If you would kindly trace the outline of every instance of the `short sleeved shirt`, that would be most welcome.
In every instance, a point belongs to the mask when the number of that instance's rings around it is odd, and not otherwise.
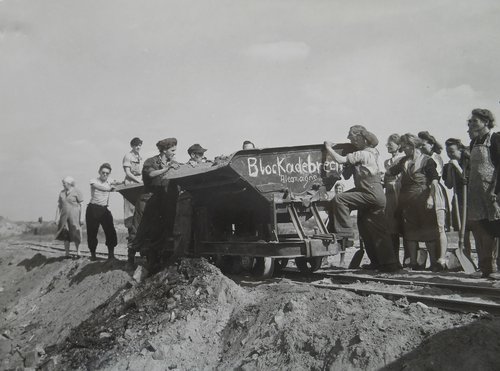
[[[149,175],[152,171],[163,169],[165,167],[161,160],[160,154],[156,156],[146,159],[143,166],[142,173],[143,180],[144,184],[145,193],[152,192],[156,186],[157,187],[161,185],[161,176],[153,177]]]
[[[102,182],[99,178],[95,178],[90,180],[91,190],[91,198],[90,203],[93,204],[103,206],[108,206],[109,200],[109,196],[111,189],[111,184],[109,180]],[[96,184],[107,188],[107,191],[103,191],[98,189],[93,185],[97,185]]]
[[[356,187],[360,187],[362,182],[371,179],[380,181],[380,171],[378,163],[378,151],[374,148],[369,148],[351,153],[346,156],[347,163],[355,166],[354,177],[354,182]]]
[[[124,157],[122,163],[123,168],[129,167],[131,171],[131,173],[135,176],[139,176],[141,175],[142,165],[141,167],[142,161],[142,157],[138,154],[137,154],[132,151],[129,151]]]

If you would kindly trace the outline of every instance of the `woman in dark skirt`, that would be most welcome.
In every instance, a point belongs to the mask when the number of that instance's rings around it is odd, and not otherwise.
[[[439,177],[436,168],[436,164],[431,157],[422,153],[420,149],[424,143],[417,137],[411,134],[403,134],[401,138],[401,148],[405,154],[404,158],[388,170],[389,174],[394,175],[401,174],[401,187],[397,210],[402,219],[404,240],[410,256],[410,267],[414,269],[418,268],[417,258],[418,242],[425,242],[430,256],[432,270],[439,270],[444,267],[437,260],[437,250],[439,242],[439,233],[436,214],[434,207],[434,197],[435,189],[439,187],[438,182]]]

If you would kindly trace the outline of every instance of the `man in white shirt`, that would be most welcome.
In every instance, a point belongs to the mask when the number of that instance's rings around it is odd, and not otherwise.
[[[91,192],[91,200],[87,207],[86,212],[87,238],[88,245],[91,255],[91,260],[96,260],[96,249],[98,244],[97,235],[99,226],[102,226],[106,239],[105,243],[108,248],[108,260],[114,259],[114,249],[117,244],[117,236],[113,221],[113,217],[108,207],[110,192],[115,191],[115,185],[120,183],[107,180],[111,171],[111,167],[109,163],[103,163],[99,169],[99,177],[90,180]]]

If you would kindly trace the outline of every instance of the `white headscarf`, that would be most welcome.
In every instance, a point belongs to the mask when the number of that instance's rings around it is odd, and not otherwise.
[[[75,184],[75,181],[73,177],[69,176],[67,176],[63,178],[62,181],[72,186],[76,185]]]

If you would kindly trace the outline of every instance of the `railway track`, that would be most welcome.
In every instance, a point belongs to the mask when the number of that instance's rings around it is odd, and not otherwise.
[[[439,282],[431,282],[416,278],[392,278],[362,275],[349,272],[338,273],[318,272],[306,274],[286,267],[281,276],[299,284],[305,284],[324,289],[350,291],[360,295],[380,295],[390,300],[406,299],[410,303],[420,302],[426,305],[454,312],[475,312],[484,311],[496,316],[500,316],[500,288],[490,287],[472,284],[462,284]],[[36,251],[58,253],[64,253],[64,248],[40,243],[28,242],[12,243],[12,245],[21,245]],[[416,288],[431,288],[449,291],[441,295],[427,295],[410,292]],[[363,287],[362,284],[376,283],[386,285],[384,288]],[[461,297],[456,298],[442,297],[450,292]],[[400,290],[391,290],[386,288],[392,286],[398,286]],[[107,253],[98,253],[99,257],[107,258]],[[115,253],[116,256],[126,258],[126,254]],[[79,254],[83,256],[90,256],[85,250]]]
[[[30,242],[21,242],[17,243],[10,243],[10,245],[17,246],[23,246],[35,251],[55,253],[64,253],[65,251],[64,247],[51,246],[50,244],[46,244]],[[88,249],[84,248],[83,251],[80,248],[80,256],[90,257],[90,252],[89,254]],[[96,255],[99,257],[107,258],[108,252],[96,252]],[[126,254],[119,253],[115,251],[114,254],[116,257],[120,257],[127,258]],[[71,256],[74,256],[75,251],[73,246],[71,246],[70,251]]]
[[[475,312],[484,311],[496,316],[500,316],[500,289],[481,285],[432,282],[425,281],[421,279],[412,279],[377,277],[354,274],[323,273],[325,272],[306,274],[288,269],[282,272],[284,277],[301,284],[306,284],[325,289],[350,291],[360,295],[380,295],[391,300],[406,299],[409,303],[419,302],[429,306],[456,312]],[[448,291],[440,295],[431,295],[412,292],[416,289],[427,289],[429,288],[438,289]],[[378,283],[386,286],[382,288],[364,287],[363,284]],[[398,290],[391,290],[389,286],[398,286]],[[449,291],[455,296],[461,296],[450,298]]]

